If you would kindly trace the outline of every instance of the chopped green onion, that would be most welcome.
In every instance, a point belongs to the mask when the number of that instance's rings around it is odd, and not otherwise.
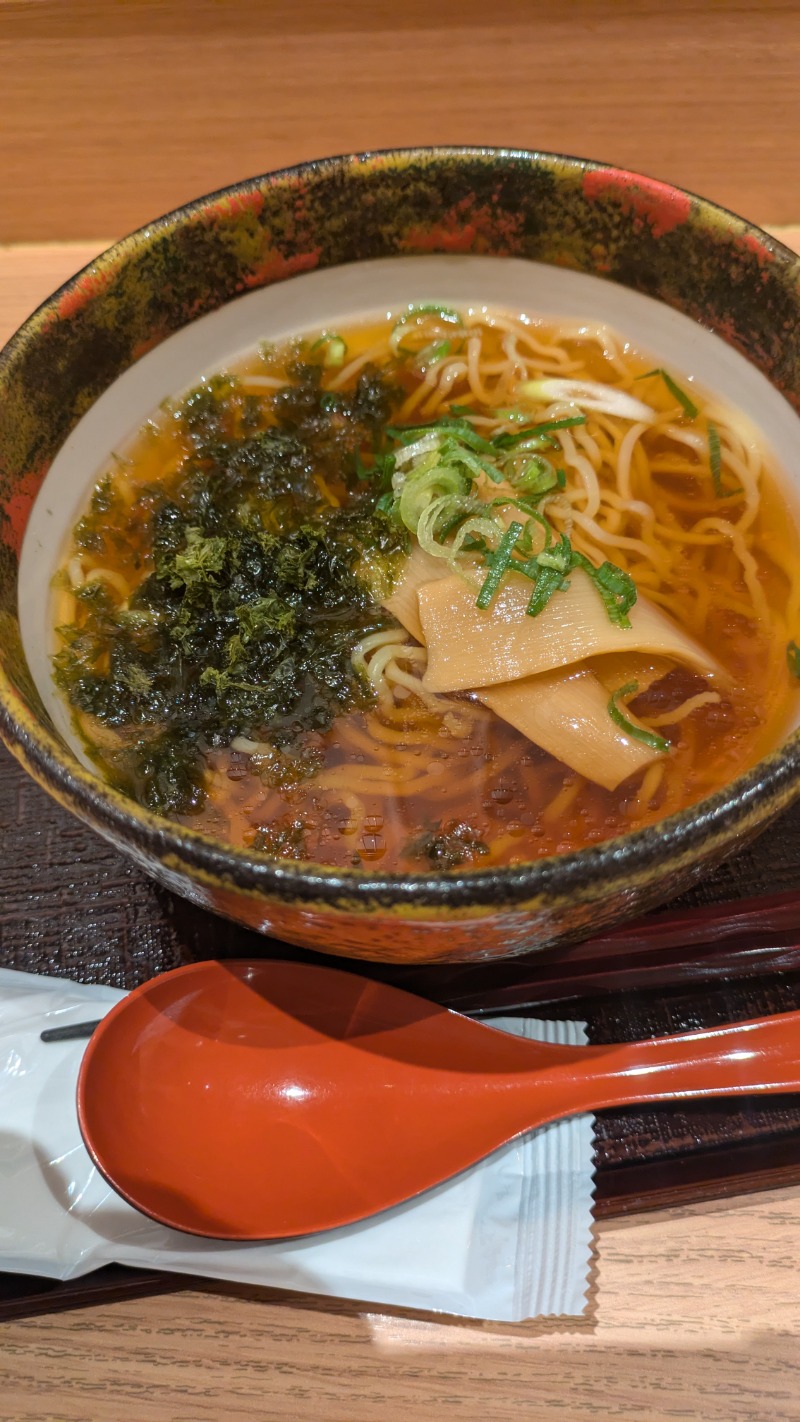
[[[515,560],[514,565],[514,571],[535,583],[540,575],[541,570],[536,555],[531,556],[524,556]],[[523,537],[518,546],[523,555],[527,549],[523,545],[532,544],[532,539],[528,532],[528,538]]]
[[[511,521],[495,552],[487,558],[491,568],[477,596],[476,605],[480,610],[486,610],[495,594],[502,578],[512,561],[513,550],[523,531],[523,525],[516,521]]]
[[[615,598],[621,611],[626,614],[635,603],[637,595],[636,586],[630,575],[610,561],[606,561],[595,570],[595,581]]]
[[[398,507],[401,520],[408,530],[419,537],[418,525],[429,504],[443,497],[455,497],[461,500],[468,494],[472,483],[471,479],[456,468],[435,463],[432,467],[419,474],[412,473],[402,486]]]
[[[721,443],[719,433],[714,425],[709,420],[708,429],[709,461],[716,498],[730,498],[742,493],[742,488],[738,485],[730,489],[723,489],[722,484],[722,462]]]
[[[419,325],[418,318],[430,315],[436,316],[444,323],[462,326],[462,320],[458,313],[450,308],[433,304],[410,305],[405,313],[398,319],[389,336],[389,346],[394,355],[400,354],[402,337],[410,324]]]
[[[411,304],[408,308],[406,313],[400,320],[405,321],[416,315],[437,315],[443,321],[461,326],[463,323],[460,314],[451,308],[434,303],[424,303],[420,304]]]
[[[553,569],[562,574],[568,573],[573,565],[572,561],[573,553],[569,540],[562,534],[559,543],[539,554],[537,560],[540,567]]]
[[[586,415],[575,415],[541,422],[533,427],[533,433],[541,434],[582,425],[588,421]]]
[[[496,449],[490,442],[484,439],[463,419],[444,416],[437,421],[414,426],[387,427],[386,435],[402,444],[407,444],[424,434],[436,432],[459,440],[475,451],[490,456],[496,456]]]
[[[368,468],[363,462],[360,451],[356,449],[355,456],[355,470],[356,478],[362,482],[370,480],[373,476],[374,466]]]
[[[481,536],[475,536],[470,534],[465,537],[461,547],[464,552],[478,552],[485,555],[491,551],[485,539]]]
[[[443,494],[428,502],[419,515],[416,527],[416,536],[421,547],[431,555],[445,559],[453,571],[458,571],[456,559],[458,551],[456,543],[449,547],[443,543],[443,527],[451,524],[456,515],[460,516],[460,523],[469,520],[471,527],[475,522],[477,501],[465,496]],[[495,522],[481,519],[480,527],[496,538],[500,530]]]
[[[793,639],[787,644],[786,653],[789,670],[794,677],[800,679],[800,648]]]
[[[343,365],[347,351],[346,342],[334,332],[323,332],[310,348],[311,354],[323,348],[324,352],[322,364],[327,368],[334,368]]]
[[[394,455],[390,453],[384,454],[376,454],[373,456],[374,464],[374,468],[383,479],[391,479],[394,473],[396,461]]]
[[[502,482],[502,476],[496,465],[463,445],[460,441],[452,440],[446,440],[441,448],[441,456],[444,461],[451,461],[460,463],[476,477],[483,473],[494,483]]]
[[[325,354],[323,360],[323,365],[328,368],[333,368],[340,367],[344,362],[345,357],[347,353],[347,347],[345,341],[341,338],[337,337],[330,340]]]
[[[452,533],[458,529],[470,515],[471,510],[461,509],[454,513],[451,517],[438,527],[437,534],[439,541],[442,542]]]
[[[674,380],[664,368],[656,368],[636,377],[639,380],[659,376],[663,381],[669,391],[681,406],[685,414],[691,419],[698,418],[699,410],[690,397]]]
[[[562,401],[621,418],[649,423],[656,419],[656,411],[617,387],[596,382],[553,378],[526,381],[518,387],[518,394],[538,402]]]
[[[555,569],[541,566],[535,580],[535,588],[526,610],[527,615],[535,618],[546,606],[555,592],[568,586],[562,573]]]
[[[537,455],[513,481],[517,487],[528,493],[542,496],[555,488],[560,487],[558,473],[550,463],[542,455]]]
[[[468,424],[461,422],[452,432],[454,436],[474,451],[492,457],[496,452],[493,445],[482,437]]]
[[[715,491],[718,498],[722,495],[722,472],[721,443],[719,434],[715,426],[709,421],[708,428],[708,439],[710,468]]]
[[[542,514],[535,510],[529,508],[523,503],[523,511],[529,512],[530,518],[533,522],[537,523],[543,530],[545,542],[545,549],[549,549],[553,541],[553,530],[552,526]],[[561,538],[566,537],[562,533]]]
[[[472,541],[479,541],[484,545],[481,551],[485,553],[487,564],[492,555],[491,550],[499,542],[505,531],[498,521],[476,512],[465,521],[457,532],[450,549],[451,565],[455,571],[459,571],[457,561],[462,551],[470,551],[466,544]]]
[[[627,615],[637,598],[636,586],[632,578],[616,565],[608,561],[597,567],[580,552],[573,550],[573,566],[582,568],[592,580],[603,602],[610,620],[617,626],[626,630],[630,628],[630,621]]]
[[[398,469],[404,468],[408,464],[412,464],[423,456],[435,452],[439,451],[441,442],[439,433],[435,430],[430,430],[414,441],[405,445],[402,449],[395,452],[395,464]]]
[[[492,441],[496,449],[507,450],[530,439],[532,440],[542,438],[557,430],[579,426],[585,424],[587,417],[583,415],[577,415],[541,422],[516,432],[503,432]]]
[[[449,340],[445,340],[426,347],[416,355],[416,360],[419,366],[431,365],[445,358],[450,355],[452,348],[452,344]]]
[[[669,742],[662,737],[633,724],[625,715],[618,705],[619,699],[634,695],[638,690],[638,682],[632,681],[614,691],[609,699],[608,708],[609,714],[614,722],[628,735],[638,740],[661,755],[670,751],[671,747]]]
[[[636,586],[628,574],[608,560],[598,568],[574,548],[565,533],[558,534],[537,506],[552,490],[566,487],[566,473],[524,446],[552,430],[586,423],[584,414],[546,422],[509,436],[510,448],[483,439],[455,406],[454,413],[424,424],[389,428],[386,432],[400,447],[381,459],[393,459],[393,517],[415,535],[422,549],[447,561],[454,571],[462,572],[459,560],[464,554],[479,552],[488,569],[478,595],[477,607],[487,610],[507,570],[517,571],[535,584],[526,612],[533,617],[539,614],[556,591],[568,588],[568,574],[579,567],[591,578],[611,622],[622,629],[631,627],[627,614],[637,599]],[[481,474],[498,483],[507,476],[516,486],[514,492],[485,501],[472,491]],[[524,523],[514,520],[506,529],[494,510],[515,508],[527,516]],[[544,545],[538,555],[533,553],[533,525],[542,529]],[[518,475],[513,470],[522,462],[524,466]]]
[[[501,496],[497,497],[488,502],[487,506],[491,508],[500,506],[517,508],[539,523],[548,534],[551,526],[538,510],[536,501],[523,495],[519,497]]]

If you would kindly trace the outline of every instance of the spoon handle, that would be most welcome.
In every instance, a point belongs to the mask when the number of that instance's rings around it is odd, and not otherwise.
[[[682,1098],[800,1091],[800,1010],[775,1016],[634,1043],[591,1048],[580,1075],[593,1109]]]

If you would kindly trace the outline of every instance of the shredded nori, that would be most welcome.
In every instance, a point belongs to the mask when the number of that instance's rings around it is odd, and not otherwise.
[[[271,856],[295,860],[307,860],[311,857],[308,849],[305,824],[300,820],[291,820],[287,817],[262,828],[258,831],[251,847],[258,852],[265,853]]]
[[[475,859],[488,854],[490,849],[475,830],[467,824],[451,820],[410,841],[406,848],[408,858],[426,861],[431,868],[446,870],[456,868],[465,863],[472,863]]]
[[[88,512],[75,529],[75,543],[114,564],[120,549],[141,545],[143,578],[125,608],[101,580],[78,589],[86,620],[60,629],[64,645],[54,658],[56,680],[75,710],[118,733],[115,738],[98,736],[91,749],[115,784],[156,812],[187,815],[204,805],[204,753],[244,736],[278,751],[270,770],[277,783],[292,783],[317,768],[313,734],[328,730],[335,716],[367,703],[370,694],[350,662],[355,642],[389,622],[360,573],[364,561],[388,569],[404,545],[404,534],[379,505],[384,480],[358,477],[365,458],[379,471],[384,427],[397,403],[399,393],[374,369],[363,370],[352,393],[331,398],[322,387],[320,366],[298,361],[265,415],[263,407],[226,376],[207,382],[167,412],[179,430],[186,453],[175,475],[146,489],[133,513],[117,493],[113,474],[96,489]],[[325,498],[325,489],[338,491],[339,499]]]

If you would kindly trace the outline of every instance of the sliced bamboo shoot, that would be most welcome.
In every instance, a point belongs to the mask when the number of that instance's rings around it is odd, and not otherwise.
[[[611,790],[636,771],[660,757],[658,752],[623,732],[612,720],[608,712],[609,693],[589,669],[579,669],[566,673],[559,670],[477,691],[478,699],[541,748],[589,780]],[[642,726],[626,707],[625,715],[633,725]]]
[[[625,779],[657,758],[657,752],[625,734],[613,722],[608,711],[609,691],[588,668],[573,668],[568,671],[557,671],[483,689],[476,693],[479,700],[535,744],[584,777],[609,789],[614,789]],[[401,575],[385,605],[416,640],[425,644],[418,608],[418,587],[452,576],[446,563],[415,546],[409,555]],[[627,673],[615,685],[637,678],[645,668],[651,674],[643,679],[649,684],[652,678],[652,663],[633,657]],[[639,724],[629,711],[625,713],[634,724]]]
[[[418,596],[419,590],[422,586],[440,579],[449,579],[454,576],[447,561],[425,551],[415,542],[403,564],[401,572],[389,596],[382,599],[383,605],[419,643],[424,644],[425,640],[420,622]]]
[[[692,639],[658,609],[639,597],[629,614],[631,626],[624,630],[612,622],[589,576],[579,568],[570,572],[568,589],[555,593],[539,616],[529,617],[526,611],[531,594],[531,583],[519,574],[506,575],[490,608],[484,612],[476,608],[474,591],[456,575],[423,584],[418,591],[419,620],[429,659],[423,685],[430,691],[447,692],[489,686],[550,671],[608,653],[644,652],[688,665],[707,677],[728,680],[725,671],[706,649]]]

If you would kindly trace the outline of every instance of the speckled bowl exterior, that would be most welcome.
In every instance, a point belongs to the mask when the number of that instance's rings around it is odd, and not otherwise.
[[[18,558],[30,510],[50,462],[81,416],[123,371],[173,332],[249,290],[317,268],[393,255],[459,253],[516,256],[606,277],[674,307],[714,331],[746,356],[800,410],[800,259],[748,223],[695,196],[644,177],[573,158],[508,150],[433,149],[386,152],[325,160],[250,180],[186,206],[116,244],[43,304],[0,355],[0,735],[39,784],[168,887],[217,912],[290,942],[338,954],[400,963],[505,957],[585,936],[624,916],[652,907],[684,887],[759,831],[800,793],[800,733],[722,792],[659,824],[586,850],[509,869],[433,875],[380,875],[289,864],[239,852],[152,815],[85,772],[55,733],[32,682],[21,645],[17,609]]]

